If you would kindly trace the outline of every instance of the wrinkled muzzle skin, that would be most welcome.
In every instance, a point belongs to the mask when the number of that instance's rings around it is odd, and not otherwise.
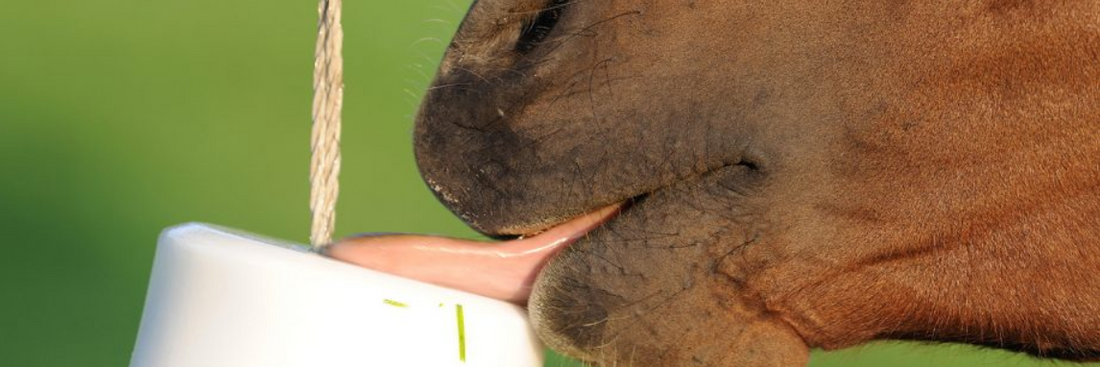
[[[476,0],[449,48],[416,121],[415,149],[422,176],[441,201],[477,231],[502,238],[536,233],[575,216],[618,202],[628,203],[621,214],[556,256],[539,277],[530,301],[530,315],[541,338],[559,352],[607,366],[805,366],[809,348],[841,348],[880,338],[972,343],[1073,360],[1100,358],[1100,143],[1100,10],[1097,2],[979,1],[826,1]]]

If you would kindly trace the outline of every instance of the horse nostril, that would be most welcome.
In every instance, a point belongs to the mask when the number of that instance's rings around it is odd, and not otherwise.
[[[523,22],[522,31],[515,46],[515,51],[521,54],[525,54],[533,50],[547,38],[561,18],[566,8],[572,0],[549,0],[547,6],[541,10],[533,17],[528,20]]]

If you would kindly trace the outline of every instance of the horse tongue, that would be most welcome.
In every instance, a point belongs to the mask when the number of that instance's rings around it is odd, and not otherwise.
[[[369,235],[345,239],[327,248],[325,253],[334,258],[368,268],[442,286],[461,290],[522,305],[526,303],[538,273],[551,257],[618,212],[620,205],[612,205],[561,224],[533,237],[494,243],[430,236],[402,234],[388,235]]]

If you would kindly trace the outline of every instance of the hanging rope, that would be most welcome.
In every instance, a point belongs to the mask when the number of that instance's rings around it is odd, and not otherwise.
[[[312,218],[310,242],[317,248],[330,242],[334,231],[335,221],[335,208],[339,190],[338,179],[340,168],[340,130],[343,93],[343,64],[342,55],[341,0],[320,0],[318,34],[315,52],[312,114],[311,159],[310,174],[311,188],[310,203]]]

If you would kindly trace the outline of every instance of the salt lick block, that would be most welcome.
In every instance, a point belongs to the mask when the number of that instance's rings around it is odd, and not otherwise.
[[[508,303],[353,266],[315,254],[308,247],[205,224],[185,224],[165,230],[160,237],[131,367],[282,367],[399,366],[542,367],[542,348],[527,322],[526,310]]]

